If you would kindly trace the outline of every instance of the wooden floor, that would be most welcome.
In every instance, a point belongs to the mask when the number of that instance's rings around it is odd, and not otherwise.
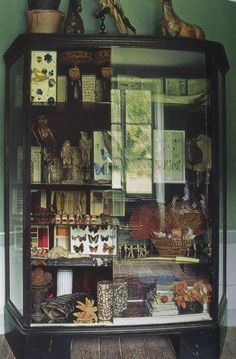
[[[73,341],[71,347],[71,359],[132,359],[163,359],[175,359],[175,356],[171,350],[167,349],[166,344],[168,344],[159,337],[157,341],[154,336],[149,340],[145,339],[144,341],[136,341],[127,343],[127,339],[118,336],[114,341],[113,345],[107,345],[106,338],[99,342],[93,342],[93,345],[89,345],[87,340]],[[236,327],[230,327],[228,330],[224,346],[222,355],[220,359],[236,359]],[[15,359],[3,335],[0,335],[0,359]],[[62,357],[57,359],[63,359],[63,353]],[[198,358],[201,359],[207,359],[205,358]]]

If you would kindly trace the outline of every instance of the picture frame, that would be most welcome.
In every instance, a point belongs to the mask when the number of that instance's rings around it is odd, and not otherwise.
[[[151,160],[145,159],[133,159],[126,162],[125,180],[126,186],[126,194],[137,195],[135,194],[151,195],[153,191],[152,180],[152,164]]]
[[[48,225],[32,225],[31,228],[31,243],[32,247],[38,247],[46,249],[49,249],[49,229]]]
[[[54,247],[56,246],[60,246],[69,251],[70,251],[70,227],[67,225],[56,225],[54,229]]]
[[[88,225],[86,228],[81,228],[80,226],[74,227],[70,227],[70,237],[71,239],[70,244],[72,253],[79,253],[87,255],[102,256],[109,256],[107,255],[116,256],[117,254],[117,227],[112,225],[108,225],[106,226],[97,226],[95,232],[91,230]]]
[[[104,191],[102,190],[91,190],[90,193],[90,214],[93,215],[98,216],[102,213],[103,213],[104,194]]]
[[[153,132],[153,173],[153,179],[154,183],[185,183],[186,179],[185,166],[185,131],[179,130],[159,130],[155,129]]]
[[[112,175],[112,158],[111,151],[112,153],[111,146],[111,131],[93,131],[93,151],[94,167],[93,165],[94,180],[95,182],[104,183],[111,183]]]

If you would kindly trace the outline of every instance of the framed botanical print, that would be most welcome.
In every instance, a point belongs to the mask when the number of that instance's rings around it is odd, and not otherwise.
[[[175,130],[176,131],[164,130],[153,130],[153,141],[154,171],[153,175],[154,183],[185,183],[185,131]]]
[[[126,169],[125,173],[126,185],[126,192],[129,194],[141,194],[148,195],[152,194],[152,165],[151,160],[141,159],[132,159],[127,161],[126,162]]]

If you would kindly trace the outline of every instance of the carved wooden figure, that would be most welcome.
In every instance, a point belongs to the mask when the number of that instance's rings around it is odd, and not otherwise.
[[[82,0],[69,0],[68,10],[67,15],[65,22],[64,28],[64,32],[68,34],[77,34],[84,33],[84,28],[83,21],[80,15],[80,14],[82,10],[82,6],[81,4]]]
[[[162,9],[162,13],[161,30],[163,36],[165,36],[191,38],[205,39],[205,35],[204,32],[199,26],[190,24],[180,19],[176,14],[173,9],[172,4],[172,0],[161,0]]]

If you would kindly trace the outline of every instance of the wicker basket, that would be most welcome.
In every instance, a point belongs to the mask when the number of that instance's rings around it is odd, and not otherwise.
[[[193,244],[193,239],[176,239],[159,237],[155,234],[153,233],[151,237],[151,240],[154,246],[158,251],[159,255],[164,257],[169,256],[184,256],[188,250]]]

